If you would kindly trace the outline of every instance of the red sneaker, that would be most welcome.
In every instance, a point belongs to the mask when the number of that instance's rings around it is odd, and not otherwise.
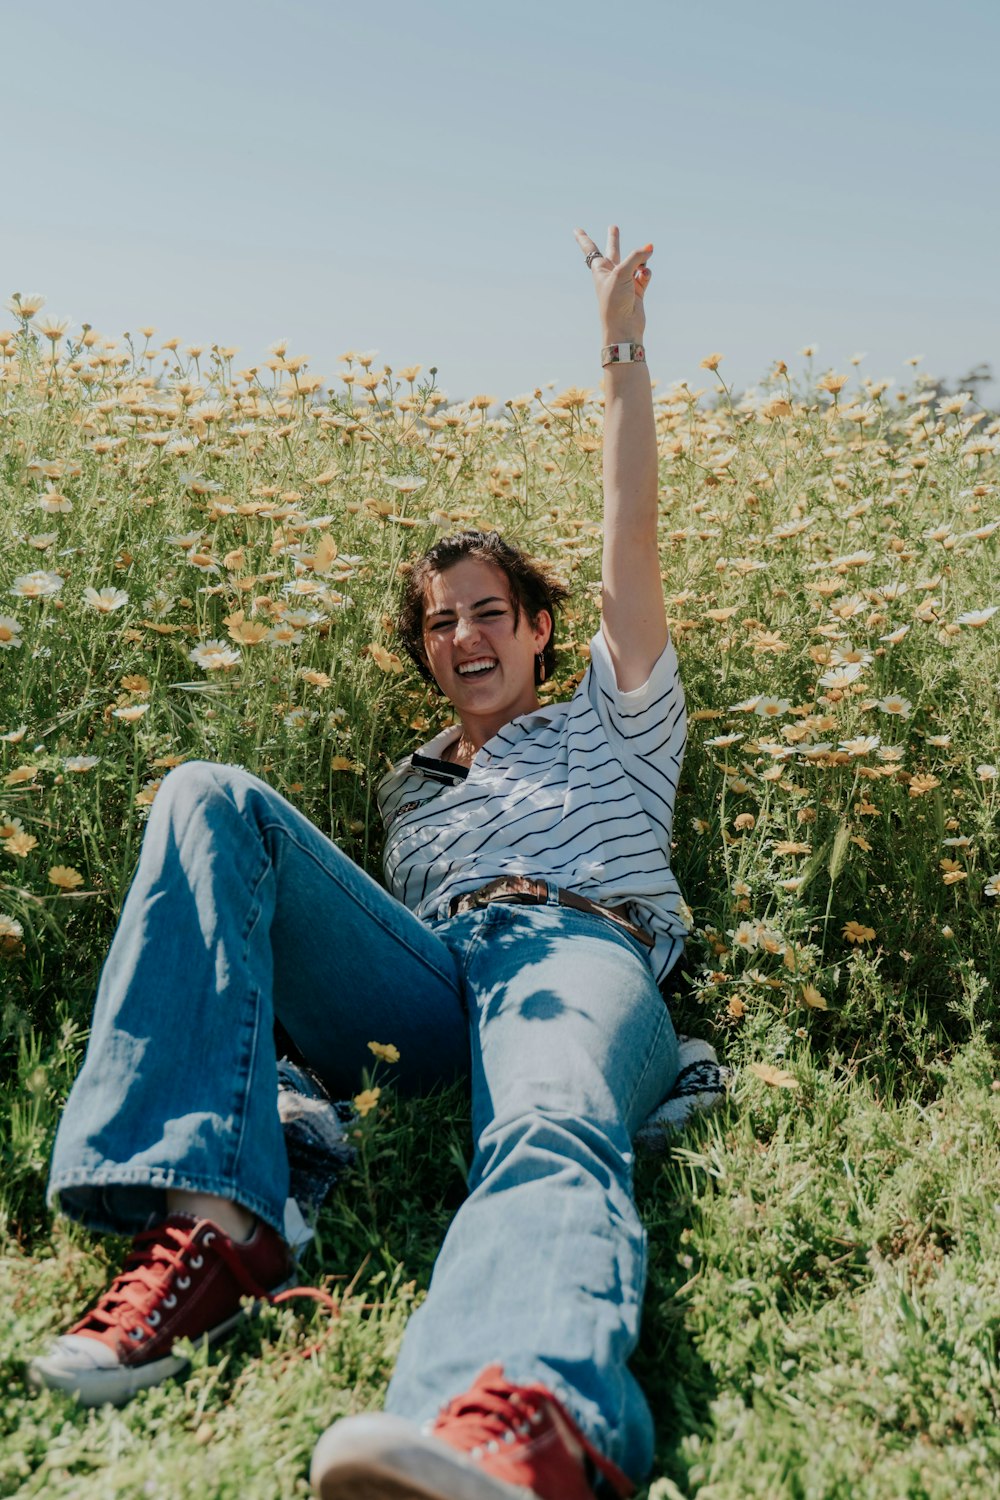
[[[57,1388],[74,1396],[83,1406],[122,1405],[141,1389],[159,1383],[183,1368],[187,1361],[171,1352],[174,1341],[183,1338],[213,1341],[227,1332],[242,1315],[241,1298],[264,1299],[291,1276],[293,1263],[290,1251],[276,1231],[260,1220],[247,1243],[234,1242],[214,1223],[178,1214],[137,1235],[122,1270],[92,1309],[43,1355],[30,1362],[28,1374],[32,1384]]]
[[[321,1500],[446,1500],[596,1500],[597,1494],[625,1498],[635,1490],[628,1478],[593,1447],[557,1398],[542,1385],[516,1386],[506,1381],[499,1364],[482,1371],[469,1391],[450,1402],[425,1430],[386,1412],[345,1418],[324,1432],[314,1453],[310,1479]]]

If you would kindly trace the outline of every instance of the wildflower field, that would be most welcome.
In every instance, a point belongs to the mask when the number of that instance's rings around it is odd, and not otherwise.
[[[636,1368],[656,1412],[660,1448],[650,1498],[978,1496],[1000,1493],[1000,1060],[994,995],[1000,982],[1000,613],[1000,422],[967,392],[950,393],[910,368],[900,385],[822,370],[809,354],[792,375],[781,362],[749,393],[729,390],[720,355],[707,357],[698,382],[657,385],[662,577],[692,719],[672,859],[690,910],[689,975],[678,1029],[709,1037],[736,1072],[728,1104],[637,1165],[639,1200],[650,1234],[648,1306]],[[375,873],[380,849],[372,792],[385,767],[447,721],[393,641],[399,570],[441,533],[470,524],[493,526],[558,564],[574,595],[559,632],[556,698],[574,690],[599,616],[602,418],[600,388],[450,401],[421,367],[391,371],[354,352],[325,380],[280,344],[259,368],[239,369],[232,349],[157,341],[151,328],[113,340],[46,320],[38,299],[13,299],[0,353],[0,1493],[29,1496],[272,1497],[303,1495],[314,1438],[338,1413],[379,1404],[408,1313],[423,1294],[469,1158],[465,1102],[457,1090],[413,1105],[361,1078],[360,1167],[323,1210],[303,1273],[336,1295],[339,1317],[293,1305],[263,1312],[224,1347],[196,1354],[190,1378],[146,1392],[121,1412],[80,1412],[59,1396],[28,1391],[23,1362],[107,1281],[120,1250],[47,1216],[43,1187],[55,1124],[84,1047],[96,982],[162,776],[189,757],[237,762],[263,776]]]

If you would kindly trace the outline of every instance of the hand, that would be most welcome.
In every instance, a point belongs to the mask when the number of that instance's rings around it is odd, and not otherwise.
[[[645,328],[644,294],[651,278],[651,272],[646,262],[653,249],[652,244],[647,244],[621,261],[618,226],[611,225],[608,230],[605,253],[594,258],[591,267],[606,342],[639,341]],[[573,232],[585,256],[599,247],[584,231],[578,229]]]

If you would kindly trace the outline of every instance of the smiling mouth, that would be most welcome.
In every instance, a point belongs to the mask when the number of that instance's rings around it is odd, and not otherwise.
[[[458,665],[456,669],[457,674],[463,678],[480,677],[487,675],[498,665],[497,658],[481,658]]]

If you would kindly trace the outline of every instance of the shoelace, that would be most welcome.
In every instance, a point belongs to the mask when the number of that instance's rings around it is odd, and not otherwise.
[[[596,1496],[626,1497],[634,1494],[634,1486],[611,1462],[598,1453],[583,1435],[558,1399],[543,1387],[513,1386],[503,1378],[501,1366],[486,1370],[474,1386],[444,1407],[431,1428],[433,1435],[467,1451],[473,1459],[516,1443],[518,1436],[526,1437],[545,1421],[545,1407],[558,1414],[561,1424],[573,1433],[586,1479]]]
[[[334,1298],[327,1292],[320,1288],[305,1286],[296,1286],[266,1297],[272,1306],[279,1306],[300,1296],[317,1302],[330,1312],[330,1324],[341,1316],[341,1308]],[[320,1339],[296,1352],[297,1358],[309,1358],[321,1350],[330,1331],[329,1324]]]
[[[547,1399],[540,1391],[537,1395],[528,1388],[515,1391],[504,1381],[483,1381],[447,1405],[434,1423],[434,1435],[448,1440],[448,1433],[461,1434],[463,1447],[485,1447],[492,1442],[512,1443],[517,1435],[526,1435],[543,1420],[542,1404]]]
[[[188,1264],[184,1257],[194,1246],[195,1230],[167,1224],[141,1232],[136,1236],[123,1268],[95,1307],[87,1314],[80,1327],[94,1324],[101,1330],[119,1325],[126,1334],[145,1322],[169,1284],[172,1275],[176,1275],[182,1291]],[[191,1256],[190,1266],[197,1271],[203,1262],[199,1256]],[[214,1235],[207,1243],[213,1243],[221,1254],[223,1247]],[[241,1281],[252,1281],[240,1265]],[[163,1298],[166,1305],[174,1305],[172,1293]],[[253,1285],[253,1295],[267,1295]]]
[[[146,1322],[161,1298],[166,1306],[173,1307],[177,1301],[174,1293],[163,1296],[174,1274],[179,1290],[186,1290],[190,1284],[189,1269],[200,1270],[204,1262],[203,1250],[208,1249],[224,1262],[247,1295],[276,1306],[298,1297],[304,1297],[320,1303],[334,1316],[339,1316],[339,1306],[327,1292],[315,1287],[292,1287],[273,1295],[257,1283],[228,1239],[212,1228],[203,1235],[199,1252],[191,1255],[200,1225],[195,1225],[189,1230],[174,1224],[162,1224],[137,1234],[122,1271],[83,1322],[105,1328],[119,1325],[126,1334]]]

